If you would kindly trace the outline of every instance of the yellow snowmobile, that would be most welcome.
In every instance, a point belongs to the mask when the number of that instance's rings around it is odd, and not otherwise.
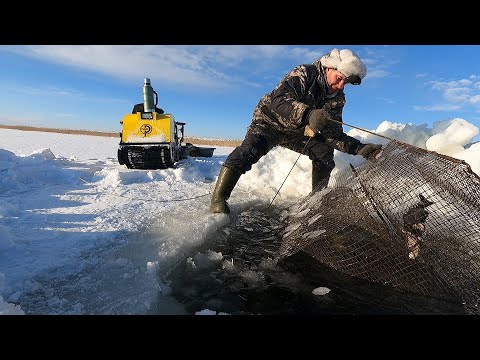
[[[134,106],[132,114],[128,114],[119,122],[122,126],[121,138],[118,150],[118,160],[120,165],[125,165],[130,169],[162,169],[174,167],[175,163],[188,157],[212,157],[215,148],[207,148],[195,146],[189,143],[183,144],[185,123],[175,121],[173,114],[165,114],[163,110],[157,107],[158,101],[158,96],[151,86],[150,79],[145,78],[143,88],[143,102]]]

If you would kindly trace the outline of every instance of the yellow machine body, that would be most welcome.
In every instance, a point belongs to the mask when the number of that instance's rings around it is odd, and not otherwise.
[[[121,143],[126,144],[155,143],[167,143],[169,144],[176,143],[176,133],[174,117],[170,114],[159,114],[155,112],[151,113],[142,113],[138,112],[134,114],[127,114],[120,122],[122,125],[122,132]],[[145,115],[153,117],[151,119],[144,119]]]

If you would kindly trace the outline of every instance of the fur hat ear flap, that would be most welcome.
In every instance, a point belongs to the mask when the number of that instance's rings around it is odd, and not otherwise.
[[[358,85],[364,77],[365,77],[367,73],[367,69],[365,65],[359,57],[352,51],[348,49],[339,50],[335,48],[320,58],[320,62],[322,66],[335,69],[342,73],[346,77],[351,79],[358,77],[357,81]]]

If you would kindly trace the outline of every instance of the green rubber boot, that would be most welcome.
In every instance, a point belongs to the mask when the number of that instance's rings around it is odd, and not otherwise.
[[[241,175],[240,171],[236,169],[224,166],[222,166],[218,177],[214,191],[212,195],[210,207],[210,211],[213,213],[224,213],[228,214],[230,211],[227,201],[232,191]]]

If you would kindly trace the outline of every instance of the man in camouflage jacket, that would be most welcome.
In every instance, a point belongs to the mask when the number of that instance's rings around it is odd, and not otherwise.
[[[254,110],[252,122],[241,145],[235,148],[227,158],[221,169],[211,201],[210,211],[214,213],[230,213],[227,201],[240,176],[246,172],[275,146],[281,146],[306,155],[312,160],[312,191],[318,190],[317,185],[323,180],[329,177],[335,166],[334,159],[334,149],[350,154],[361,155],[370,160],[374,159],[381,150],[381,145],[373,144],[363,144],[358,140],[345,134],[342,127],[342,112],[345,102],[344,86],[348,83],[358,85],[366,75],[366,67],[357,55],[348,49],[334,49],[311,64],[297,66],[285,76],[272,92],[263,96]]]

